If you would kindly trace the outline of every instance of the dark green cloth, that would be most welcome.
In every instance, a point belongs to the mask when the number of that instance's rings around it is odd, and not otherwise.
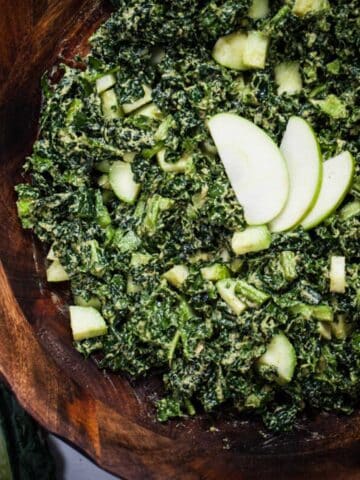
[[[0,480],[53,480],[56,478],[55,469],[55,465],[47,445],[43,431],[37,424],[21,407],[11,392],[7,389],[3,383],[0,384]]]

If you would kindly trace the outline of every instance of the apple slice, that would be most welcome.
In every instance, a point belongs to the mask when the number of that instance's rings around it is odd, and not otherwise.
[[[261,367],[272,367],[276,372],[276,379],[279,384],[283,385],[291,381],[292,377],[293,377],[297,361],[296,352],[293,346],[287,337],[282,332],[273,336],[264,354],[258,359],[258,364],[261,372]]]
[[[136,183],[134,177],[132,170],[131,164],[120,161],[116,161],[111,165],[109,173],[109,180],[111,187],[118,198],[123,201],[130,204],[134,203],[137,197],[140,190],[140,184]]]
[[[301,223],[304,229],[309,229],[316,226],[333,213],[342,202],[351,187],[355,166],[353,157],[347,150],[337,156],[325,161],[323,165],[323,180],[319,196],[314,206],[310,212]]]
[[[107,333],[107,326],[104,319],[98,310],[90,306],[85,307],[83,306],[69,306],[70,314],[70,322],[74,340],[77,341],[104,335]]]
[[[311,127],[306,121],[299,117],[291,117],[288,122],[281,144],[280,148],[285,158],[289,174],[290,187],[289,196],[285,206],[278,217],[276,217],[269,225],[271,232],[279,232],[289,230],[297,226],[312,208],[316,201],[319,194],[322,177],[322,160],[321,151],[314,132]]]
[[[237,198],[244,210],[244,217],[249,225],[262,225],[269,222],[280,213],[287,199],[289,186],[288,177],[285,161],[279,149],[267,134],[253,123],[235,114],[229,113],[220,113],[211,118],[208,123],[209,129],[223,163],[230,182]]]

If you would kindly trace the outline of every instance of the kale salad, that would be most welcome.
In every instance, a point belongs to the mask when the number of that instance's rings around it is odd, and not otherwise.
[[[84,355],[99,354],[101,367],[137,378],[161,373],[166,394],[156,402],[158,420],[226,409],[260,415],[268,429],[279,431],[292,429],[304,408],[351,414],[360,399],[360,295],[359,264],[360,228],[360,60],[360,8],[358,0],[177,0],[114,0],[114,13],[91,37],[91,53],[82,60],[82,69],[62,65],[62,79],[55,84],[44,78],[40,134],[24,167],[30,181],[16,186],[21,224],[49,247],[47,273],[48,282],[68,282],[74,298],[69,315],[76,348]]]

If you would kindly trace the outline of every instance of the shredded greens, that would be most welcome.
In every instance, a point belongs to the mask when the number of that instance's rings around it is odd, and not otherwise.
[[[162,421],[203,410],[210,412],[227,405],[241,411],[251,411],[261,415],[266,425],[274,431],[291,429],[304,407],[348,413],[358,404],[360,393],[360,287],[359,274],[360,178],[359,174],[360,76],[360,14],[358,1],[332,0],[327,8],[300,16],[293,13],[292,2],[271,1],[268,15],[256,20],[248,16],[251,0],[186,0],[172,1],[116,0],[114,14],[91,38],[92,49],[82,71],[63,65],[63,77],[55,86],[44,80],[40,135],[24,167],[32,181],[17,186],[19,214],[24,228],[30,228],[41,241],[47,243],[70,279],[73,296],[98,308],[108,325],[108,334],[76,343],[76,348],[86,356],[96,351],[102,352],[101,366],[137,377],[161,371],[167,395],[158,401],[158,418]],[[214,114],[232,111],[258,124],[279,144],[289,116],[298,115],[308,120],[317,134],[325,159],[347,149],[357,161],[355,181],[342,209],[315,229],[305,233],[300,227],[286,234],[273,234],[269,249],[236,257],[231,248],[232,233],[246,229],[242,209],[235,197],[206,126],[206,120]],[[261,32],[270,39],[265,67],[242,72],[221,66],[211,56],[216,39],[239,29]],[[279,382],[272,367],[259,367],[259,361],[274,335],[284,333],[296,352],[296,366],[291,382]],[[121,201],[113,192],[108,170],[118,161],[130,163],[134,182],[141,186],[131,202]],[[275,77],[276,67],[284,62],[297,62],[303,87],[294,93],[279,93]],[[347,283],[345,294],[334,294],[329,291],[329,267],[332,254],[346,257]],[[231,291],[247,307],[237,315],[225,297]],[[221,295],[217,281],[231,281]],[[104,98],[103,76],[110,86]],[[182,267],[171,274],[167,273],[175,266]],[[151,89],[151,100],[144,98]],[[143,109],[150,104],[153,111]]]

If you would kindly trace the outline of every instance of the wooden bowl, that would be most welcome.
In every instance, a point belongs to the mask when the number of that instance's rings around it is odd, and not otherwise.
[[[0,373],[8,382],[26,410],[48,430],[72,442],[104,468],[124,478],[135,480],[154,479],[208,480],[231,479],[360,479],[359,438],[360,417],[358,412],[350,417],[320,414],[302,420],[294,432],[281,435],[268,434],[258,421],[224,414],[213,417],[201,414],[197,418],[158,424],[154,419],[153,401],[161,392],[161,383],[157,378],[135,383],[124,377],[100,371],[93,360],[85,360],[73,349],[66,306],[70,296],[66,288],[56,289],[46,284],[44,273],[44,252],[30,233],[22,230],[16,215],[14,185],[22,179],[21,166],[36,136],[40,101],[40,78],[44,71],[63,59],[70,62],[76,53],[85,54],[89,34],[109,15],[110,7],[99,0],[25,0],[17,2],[3,0],[0,4],[0,189]]]

